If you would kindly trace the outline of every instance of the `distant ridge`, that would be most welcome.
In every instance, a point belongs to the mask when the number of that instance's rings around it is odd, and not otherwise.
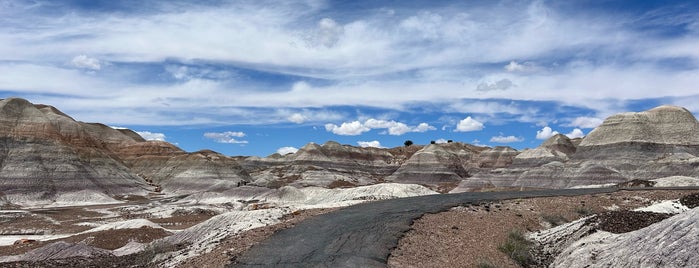
[[[32,103],[20,98],[0,99],[0,204],[45,204],[69,199],[87,202],[107,202],[122,195],[181,194],[212,191],[219,192],[244,185],[252,185],[274,188],[286,186],[302,187],[315,186],[328,188],[351,187],[388,182],[423,184],[441,192],[495,189],[560,188],[590,185],[616,184],[628,181],[678,177],[699,177],[699,122],[688,110],[674,106],[662,106],[643,112],[613,115],[582,139],[570,139],[563,135],[556,135],[543,142],[539,147],[521,152],[509,147],[482,147],[456,142],[440,144],[402,146],[394,148],[362,148],[329,141],[324,144],[309,143],[293,154],[258,157],[230,157],[208,150],[188,153],[165,141],[147,141],[131,130],[112,128],[103,124],[79,122],[52,106]]]

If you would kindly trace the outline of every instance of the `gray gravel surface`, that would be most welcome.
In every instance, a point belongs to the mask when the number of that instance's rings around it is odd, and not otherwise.
[[[415,197],[372,202],[352,206],[305,220],[292,228],[279,231],[235,260],[230,267],[385,267],[389,254],[403,234],[410,229],[412,222],[426,213],[437,213],[459,205],[496,200],[533,197],[578,195],[608,193],[620,190],[616,188],[599,188],[597,189],[572,189],[517,192],[498,192],[447,194]]]

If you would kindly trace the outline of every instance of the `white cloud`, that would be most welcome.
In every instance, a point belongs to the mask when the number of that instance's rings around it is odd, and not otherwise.
[[[86,56],[87,55],[81,55],[74,57],[71,61],[71,65],[75,67],[80,68],[95,70],[100,70],[101,68],[101,64],[99,60],[95,58]]]
[[[510,72],[521,71],[525,70],[525,67],[515,61],[510,61],[510,63],[505,66],[504,69]]]
[[[423,122],[424,123],[421,123],[412,130],[415,132],[426,132],[432,130],[436,130],[436,128],[428,124]]]
[[[490,139],[490,142],[503,143],[507,143],[520,142],[524,141],[524,138],[522,137],[509,136],[505,136],[499,135],[501,136],[495,136]]]
[[[572,139],[575,138],[580,138],[585,136],[584,132],[580,129],[578,128],[574,128],[570,133],[566,134],[564,134],[568,137]]]
[[[146,140],[152,140],[161,141],[165,141],[166,137],[165,134],[161,133],[157,133],[146,131],[135,131],[136,133]]]
[[[339,135],[359,135],[373,129],[387,129],[387,134],[392,135],[399,136],[409,132],[424,132],[432,130],[436,130],[436,128],[426,123],[420,123],[418,126],[412,127],[404,123],[391,120],[383,120],[371,118],[362,123],[360,121],[346,122],[339,126],[332,124],[326,124],[325,126],[326,130]]]
[[[492,91],[499,90],[503,91],[508,89],[514,86],[514,84],[511,80],[507,79],[502,79],[495,82],[484,82],[479,84],[476,88],[477,91]]]
[[[248,142],[249,141],[235,139],[237,138],[241,138],[246,136],[247,135],[243,132],[239,132],[228,131],[224,132],[219,132],[221,133],[214,132],[210,132],[204,133],[204,137],[211,139],[218,143],[241,144],[247,144]]]
[[[545,140],[557,134],[559,134],[559,132],[553,130],[549,127],[547,126],[539,130],[538,130],[536,135],[536,139]]]
[[[282,147],[278,149],[277,150],[276,152],[282,155],[290,154],[295,153],[300,149],[293,147]]]
[[[359,141],[357,142],[359,146],[363,148],[367,147],[382,148],[386,148],[382,146],[379,141],[375,140],[373,141]]]
[[[144,12],[123,13],[68,11],[69,17],[41,13],[47,7],[39,1],[36,8],[19,4],[1,7],[0,36],[0,84],[5,89],[40,97],[44,103],[63,103],[66,111],[84,120],[116,124],[123,123],[183,125],[289,121],[286,115],[268,119],[269,113],[261,112],[239,116],[220,107],[277,107],[298,108],[359,105],[395,109],[417,102],[442,102],[447,98],[505,99],[561,102],[571,106],[602,110],[600,100],[646,99],[663,97],[680,98],[695,95],[699,79],[694,65],[667,68],[666,61],[697,62],[699,56],[695,32],[681,33],[671,37],[645,34],[644,27],[627,27],[644,21],[632,17],[582,13],[570,14],[542,1],[512,3],[508,5],[488,4],[473,4],[467,9],[434,5],[411,7],[389,16],[382,12],[350,12],[334,18],[326,17],[334,2],[306,1],[270,5],[263,1],[234,1],[223,5],[203,5],[163,2]],[[302,81],[282,91],[267,83],[231,78],[221,81],[208,81],[176,63],[165,75],[175,77],[174,81],[161,81],[163,74],[135,71],[134,67],[162,65],[163,61],[204,62],[226,69],[251,66],[260,71],[312,79],[327,79],[330,83],[312,86]],[[99,70],[109,62],[124,62],[111,66],[109,75],[92,75],[72,67]],[[541,65],[547,72],[522,74],[530,61]],[[182,114],[193,110],[218,112],[203,113],[195,118],[182,118]],[[157,98],[167,100],[168,105],[153,102]],[[74,67],[55,65],[66,60]],[[616,61],[601,60],[613,54]],[[344,118],[318,121],[341,122]],[[494,70],[478,66],[497,66]],[[157,83],[143,79],[151,76]]]
[[[334,46],[339,40],[344,32],[344,28],[331,18],[322,18],[318,23],[318,30],[315,42],[325,47],[329,48]]]
[[[468,117],[458,122],[457,126],[456,127],[455,132],[462,132],[479,131],[483,129],[484,128],[484,124],[468,116]]]
[[[582,116],[584,117],[578,117],[574,119],[568,124],[566,126],[576,127],[583,128],[595,128],[603,123],[603,120],[599,118],[591,117],[586,117]]]
[[[519,72],[532,71],[536,68],[534,64],[529,62],[519,63],[515,61],[510,61],[510,63],[505,66],[504,69],[509,72]]]
[[[437,144],[443,144],[448,142],[448,140],[441,138],[439,139],[438,139],[434,142]]]
[[[308,120],[309,119],[305,116],[299,113],[295,113],[288,117],[288,120],[292,122],[297,124],[301,124]]]
[[[369,127],[364,126],[361,122],[357,121],[351,122],[345,122],[338,126],[334,124],[326,124],[325,127],[326,131],[328,131],[338,135],[356,136],[371,130]]]

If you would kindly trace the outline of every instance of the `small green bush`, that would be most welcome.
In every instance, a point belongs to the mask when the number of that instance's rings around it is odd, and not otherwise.
[[[578,207],[580,208],[576,208],[575,212],[582,216],[587,216],[593,214],[592,211],[587,208],[583,207]]]
[[[542,218],[545,222],[547,222],[553,226],[553,227],[561,225],[567,223],[568,221],[566,218],[560,215],[543,215]]]
[[[534,258],[530,251],[533,243],[526,239],[521,231],[517,230],[513,230],[508,233],[508,237],[505,243],[499,246],[498,245],[498,250],[508,255],[515,262],[522,267],[529,267],[535,263]]]

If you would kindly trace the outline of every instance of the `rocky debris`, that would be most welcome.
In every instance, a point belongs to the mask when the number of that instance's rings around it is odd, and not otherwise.
[[[699,206],[699,193],[694,193],[696,194],[692,194],[684,196],[681,198],[679,200],[681,204],[688,207],[689,208],[695,208]]]
[[[633,188],[644,187],[653,187],[656,183],[655,181],[641,180],[635,179],[633,180],[632,180],[616,184],[615,187],[629,187]]]
[[[588,219],[586,224],[592,225],[594,229],[618,234],[619,233],[624,233],[634,231],[648,226],[661,221],[670,217],[671,214],[642,211],[609,211],[597,215]]]
[[[699,234],[699,229],[695,227],[699,222],[699,210],[696,208],[690,211],[685,212],[644,228],[631,232],[619,234],[612,234],[605,232],[598,232],[576,242],[564,250],[555,260],[551,267],[683,267],[695,267],[699,265],[699,256],[695,253],[699,251],[699,245],[695,242]]]

